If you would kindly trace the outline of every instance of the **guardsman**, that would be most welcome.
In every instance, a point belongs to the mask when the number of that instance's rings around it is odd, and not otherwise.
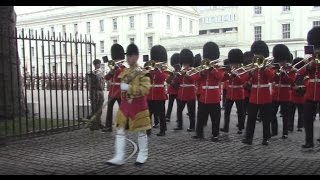
[[[129,130],[134,132],[138,134],[138,143],[139,151],[137,159],[135,164],[137,165],[145,163],[148,157],[148,138],[145,130],[151,129],[149,113],[146,95],[149,93],[150,85],[150,79],[142,69],[137,63],[139,56],[138,46],[132,43],[127,48],[126,54],[127,56],[127,61],[130,67],[125,69],[119,76],[121,80],[121,103],[118,111],[116,117],[116,129],[117,127],[115,142],[115,153],[113,158],[106,163],[112,165],[121,165],[125,163],[126,141],[125,130],[126,126]]]
[[[166,121],[169,122],[170,122],[173,105],[173,104],[177,97],[179,86],[179,84],[173,82],[173,80],[177,75],[177,73],[181,70],[180,59],[179,60],[180,55],[179,53],[175,53],[171,56],[170,62],[171,66],[174,68],[174,71],[169,74],[169,76],[166,81],[168,88],[167,93],[168,91],[169,99],[168,106],[166,114]]]
[[[150,90],[147,97],[149,106],[150,116],[154,115],[155,119],[158,119],[160,124],[160,132],[156,135],[159,136],[164,136],[167,129],[166,125],[165,112],[165,102],[167,98],[165,86],[165,82],[168,77],[168,73],[159,67],[154,67],[154,68],[150,70],[151,86]],[[165,48],[160,45],[156,45],[152,47],[150,51],[151,59],[155,64],[160,63],[167,62],[167,52]]]
[[[202,89],[199,101],[198,111],[197,115],[199,116],[197,119],[196,135],[192,138],[199,139],[205,138],[203,132],[204,126],[207,121],[209,114],[211,119],[212,125],[212,136],[211,140],[214,142],[218,141],[219,129],[221,113],[221,105],[220,107],[221,94],[220,83],[223,78],[223,74],[224,74],[223,70],[217,67],[211,67],[207,68],[199,73],[195,75],[197,75],[195,78],[197,81],[200,80]],[[220,53],[219,48],[217,44],[213,42],[207,42],[203,47],[203,58],[204,58],[203,62],[207,61],[210,62],[216,60],[220,57]]]
[[[231,72],[229,73],[225,73],[225,78],[229,81],[228,86],[226,100],[226,104],[224,114],[224,128],[221,129],[222,132],[229,132],[230,115],[233,104],[235,103],[237,108],[238,122],[238,134],[242,134],[242,130],[244,129],[245,118],[244,103],[244,88],[243,86],[247,78],[247,73],[244,73],[244,74],[240,76],[236,74]],[[231,70],[234,69],[240,68],[240,67],[243,62],[243,54],[241,50],[239,49],[231,49],[228,54],[228,58],[230,65]]]
[[[261,68],[256,68],[249,72],[249,77],[251,77],[252,86],[251,89],[249,102],[248,109],[248,117],[246,127],[246,132],[245,139],[242,140],[242,143],[250,145],[252,144],[257,116],[258,111],[260,110],[262,120],[263,124],[263,138],[262,145],[268,145],[270,137],[270,121],[272,117],[272,99],[270,91],[270,83],[273,78],[274,74],[273,70],[265,66]],[[258,55],[265,58],[269,56],[269,51],[268,47],[264,41],[255,41],[251,47],[251,51],[254,55]]]
[[[291,63],[291,56],[288,47],[282,44],[277,44],[273,49],[274,63],[279,63],[279,69],[275,70],[275,75],[273,80],[274,84],[273,83],[272,98],[273,99],[272,106],[272,110],[273,112],[271,122],[271,132],[272,132],[271,136],[276,136],[278,133],[278,127],[277,116],[279,105],[282,109],[283,117],[282,116],[283,122],[283,126],[282,139],[288,139],[288,124],[290,116],[290,105],[291,85],[293,84],[296,77],[296,72],[289,63]]]
[[[306,137],[305,138],[305,144],[301,148],[313,148],[314,145],[313,140],[314,136],[313,127],[314,118],[316,115],[316,109],[320,102],[320,66],[318,54],[320,53],[320,27],[313,27],[308,33],[307,37],[308,45],[314,45],[314,55],[309,61],[310,63],[303,68],[299,69],[298,74],[304,76],[309,76],[309,78],[306,85],[306,89],[304,109],[303,115],[305,132]]]
[[[183,128],[183,120],[182,113],[186,104],[188,109],[189,115],[190,124],[188,129],[186,131],[190,132],[194,131],[195,127],[195,104],[196,96],[195,81],[193,76],[189,76],[186,72],[192,69],[192,67],[194,63],[194,57],[192,52],[188,49],[183,49],[180,53],[180,61],[183,65],[182,69],[181,74],[176,77],[173,81],[175,81],[172,83],[176,83],[180,85],[178,92],[177,99],[177,127],[173,129],[176,130],[182,130]]]
[[[95,69],[89,77],[90,81],[90,93],[91,111],[92,109],[91,115],[96,117],[90,125],[90,130],[97,130],[102,129],[101,119],[102,111],[104,100],[104,84],[105,84],[104,80],[104,76],[103,72],[100,67],[101,67],[101,60],[97,59],[96,58],[93,62]]]
[[[288,131],[294,132],[293,131],[294,127],[294,123],[296,108],[298,111],[298,116],[297,131],[301,132],[303,127],[303,105],[305,102],[305,97],[304,97],[306,89],[304,84],[305,80],[305,78],[300,75],[297,75],[295,81],[292,86],[291,95],[290,118],[288,124]],[[293,66],[297,64],[298,65],[294,68],[297,69],[301,68],[301,67],[305,64],[300,62],[304,59],[298,57],[294,59],[292,63]]]
[[[118,105],[120,105],[121,101],[120,79],[119,76],[123,71],[125,67],[122,64],[116,63],[125,59],[125,55],[123,47],[119,44],[113,44],[111,47],[111,56],[112,60],[114,60],[116,64],[109,72],[105,77],[105,81],[109,81],[110,87],[109,86],[108,101],[108,105],[106,119],[106,123],[105,128],[101,131],[106,132],[112,132],[112,127],[113,111],[113,107],[116,101],[117,101]]]

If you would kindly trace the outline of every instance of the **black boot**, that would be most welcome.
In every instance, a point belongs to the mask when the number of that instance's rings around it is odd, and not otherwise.
[[[249,145],[252,145],[252,140],[250,139],[246,139],[248,138],[244,139],[243,138],[242,143]]]

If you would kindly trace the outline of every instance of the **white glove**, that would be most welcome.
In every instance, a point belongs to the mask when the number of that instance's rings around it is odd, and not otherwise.
[[[126,91],[128,91],[129,87],[129,84],[123,83],[121,83],[120,86],[121,90]]]

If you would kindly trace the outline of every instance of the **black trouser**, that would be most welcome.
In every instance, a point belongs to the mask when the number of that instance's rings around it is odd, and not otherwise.
[[[245,115],[246,115],[248,111],[249,97],[246,97],[243,104],[244,104],[244,109]]]
[[[153,114],[154,115],[155,121],[157,120],[160,121],[160,132],[165,132],[167,128],[166,127],[165,110],[165,100],[152,100],[148,101],[149,110],[150,114],[150,120]],[[157,124],[156,122],[154,123]]]
[[[220,103],[209,104],[205,104],[199,101],[198,106],[198,114],[196,130],[196,134],[199,136],[204,136],[203,131],[205,123],[208,121],[208,116],[210,115],[211,120],[212,124],[212,133],[213,137],[218,137],[219,133],[220,120],[221,114],[221,108]]]
[[[283,110],[282,114],[283,124],[283,130],[282,134],[284,135],[288,135],[288,124],[290,116],[290,109],[289,102],[282,102],[274,101],[272,105],[272,110],[271,127],[272,135],[274,135],[278,134],[278,130],[277,113],[280,105],[282,109]]]
[[[182,128],[183,126],[183,120],[182,113],[186,104],[187,104],[188,111],[189,115],[190,122],[189,129],[194,129],[195,127],[195,100],[189,101],[182,101],[177,99],[177,103],[178,107],[177,108],[177,120],[178,128]]]
[[[244,100],[238,100],[234,101],[229,99],[227,99],[224,113],[224,130],[229,131],[230,115],[232,107],[235,101],[235,103],[237,108],[238,122],[238,129],[240,130],[244,129],[245,117],[244,108],[243,103],[244,105]]]
[[[304,105],[303,116],[305,132],[306,137],[305,138],[306,144],[310,144],[313,145],[313,137],[314,133],[313,132],[313,128],[314,116],[316,116],[316,109],[318,104],[320,104],[320,102],[311,101],[307,100]]]
[[[107,115],[106,118],[106,128],[110,128],[112,127],[113,111],[113,107],[115,102],[117,101],[119,106],[121,102],[121,99],[119,98],[113,98],[109,96],[108,99]]]
[[[224,109],[226,104],[226,100],[227,90],[226,89],[223,89],[223,97],[222,102],[222,106]]]
[[[291,110],[290,111],[290,117],[288,125],[288,130],[293,131],[294,127],[294,122],[296,109],[298,109],[298,121],[297,128],[303,128],[303,104],[300,104],[290,103]]]
[[[169,99],[168,106],[166,114],[166,118],[169,119],[171,118],[171,115],[174,102],[176,99],[177,95],[169,95]]]
[[[255,104],[249,103],[248,108],[248,116],[246,128],[246,139],[252,140],[253,139],[256,122],[257,115],[258,111],[260,111],[263,124],[263,139],[266,140],[270,139],[270,121],[272,117],[272,104]]]

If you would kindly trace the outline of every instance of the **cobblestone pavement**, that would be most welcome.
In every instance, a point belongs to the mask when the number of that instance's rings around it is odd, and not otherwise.
[[[149,139],[149,160],[142,166],[138,167],[134,166],[136,154],[124,165],[120,167],[112,167],[104,164],[108,159],[112,157],[114,149],[114,133],[103,133],[99,131],[90,132],[87,128],[80,130],[17,141],[9,143],[0,147],[0,174],[88,174],[86,175],[105,174],[194,174],[249,174],[320,174],[320,148],[318,142],[313,150],[303,150],[300,148],[304,141],[304,132],[296,132],[290,133],[288,139],[282,140],[280,136],[272,138],[269,146],[261,146],[262,137],[261,124],[257,122],[254,142],[252,146],[245,145],[240,142],[244,135],[238,135],[235,126],[236,122],[235,109],[232,115],[229,134],[221,133],[219,142],[210,142],[211,122],[205,130],[205,140],[195,140],[190,137],[195,134],[186,131],[189,124],[187,116],[184,116],[184,130],[180,131],[172,131],[176,124],[174,117],[168,125],[168,130],[166,136],[162,137],[158,137],[154,134],[158,133],[159,129],[153,129],[152,134]],[[134,145],[127,141],[127,157],[134,151]],[[137,143],[137,137],[129,133],[127,137]],[[319,126],[317,125],[315,129],[315,138],[319,137]],[[281,119],[279,119],[280,126],[280,130],[279,134],[281,134]],[[223,117],[220,125],[223,126]],[[318,119],[315,124],[319,123]]]

